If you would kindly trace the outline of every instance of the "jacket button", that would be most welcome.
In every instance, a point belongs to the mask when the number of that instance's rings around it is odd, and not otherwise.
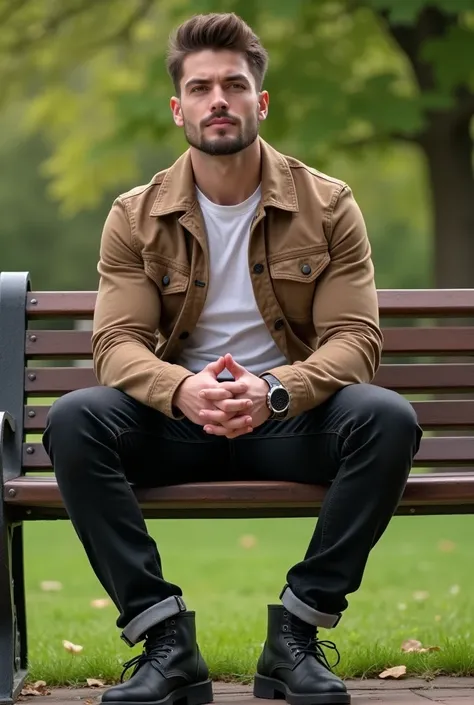
[[[164,286],[168,286],[170,283],[170,277],[168,275],[164,275],[162,279],[162,282]]]
[[[274,324],[276,330],[281,330],[284,326],[284,320],[282,319],[277,319]]]
[[[189,332],[185,331],[184,331],[179,335],[179,339],[182,340],[184,340],[188,338],[189,336]]]
[[[303,264],[301,267],[301,272],[305,275],[309,275],[311,272],[312,271],[310,265],[308,264]]]
[[[264,270],[264,265],[260,263],[258,263],[254,265],[253,269],[254,273],[259,274],[261,274]]]

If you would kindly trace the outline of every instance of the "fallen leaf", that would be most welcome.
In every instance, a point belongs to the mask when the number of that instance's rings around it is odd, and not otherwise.
[[[79,653],[83,650],[83,646],[74,644],[72,642],[65,640],[62,641],[64,649],[70,653]]]
[[[110,605],[111,603],[109,599],[107,598],[99,598],[101,599],[96,599],[91,601],[91,606],[98,609],[102,609]]]
[[[106,684],[102,681],[97,679],[91,678],[87,679],[86,678],[87,685],[90,687],[102,687]]]
[[[404,665],[393,667],[388,669],[379,674],[379,678],[383,679],[388,678],[395,678],[397,679],[405,675],[406,675],[407,667]]]
[[[58,591],[62,590],[63,586],[61,582],[57,581],[42,581],[40,584],[41,590],[46,591]]]
[[[449,589],[449,593],[452,595],[456,595],[459,594],[460,590],[460,586],[458,585],[454,585]]]
[[[401,651],[406,652],[418,651],[422,646],[422,643],[419,641],[414,639],[411,639],[404,641],[401,646]]]
[[[413,639],[409,639],[402,643],[401,647],[401,651],[407,653],[427,653],[435,651],[441,651],[440,647],[436,646],[424,647],[420,641]]]
[[[434,618],[436,622],[440,622],[442,619],[441,615],[436,615],[435,618]]]
[[[438,549],[442,552],[452,552],[456,549],[456,545],[453,541],[449,540],[441,540],[438,544]]]
[[[32,684],[27,685],[26,687],[21,690],[21,695],[26,696],[41,696],[48,695],[52,692],[47,688],[47,685],[45,681],[39,680]]]
[[[417,601],[423,601],[429,598],[429,592],[425,591],[415,591],[413,594],[413,598]]]
[[[239,543],[241,547],[248,549],[252,548],[256,545],[257,541],[255,536],[253,535],[244,535],[239,539]]]

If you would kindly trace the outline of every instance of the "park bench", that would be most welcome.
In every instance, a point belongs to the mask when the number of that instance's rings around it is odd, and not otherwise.
[[[25,521],[67,519],[50,462],[37,435],[44,431],[48,410],[43,400],[97,384],[92,367],[77,364],[78,360],[91,359],[91,330],[78,330],[77,321],[92,318],[97,292],[31,292],[28,273],[4,273],[0,275],[0,479],[2,494],[0,501],[0,705],[15,701],[27,676],[27,640],[22,526]],[[373,383],[405,394],[412,401],[425,433],[415,464],[420,470],[411,474],[397,513],[410,515],[474,513],[474,290],[382,290],[378,292],[385,339],[383,362]],[[136,491],[146,518],[298,517],[317,515],[326,490],[322,487],[280,482],[231,482],[194,484]],[[49,360],[61,366],[46,366]]]

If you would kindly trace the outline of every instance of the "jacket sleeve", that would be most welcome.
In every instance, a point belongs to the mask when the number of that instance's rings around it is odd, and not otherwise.
[[[378,303],[370,245],[363,217],[349,187],[343,186],[338,194],[333,210],[330,214],[328,240],[331,261],[316,285],[313,307],[313,318],[318,340],[317,350],[304,361],[282,366],[269,370],[289,390],[291,397],[289,416],[295,416],[322,403],[344,386],[372,381],[380,362],[383,341],[379,323]]]
[[[159,292],[151,280],[146,276],[141,255],[133,243],[130,220],[121,199],[117,199],[114,203],[104,225],[101,241],[98,271],[100,276],[98,294],[94,315],[92,342],[93,357],[95,373],[100,384],[120,389],[138,401],[154,408],[173,418],[172,399],[175,391],[181,382],[193,374],[180,366],[161,361],[155,354],[156,332],[159,325],[161,305]]]

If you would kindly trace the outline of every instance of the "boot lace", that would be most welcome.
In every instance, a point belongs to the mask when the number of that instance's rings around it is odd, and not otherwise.
[[[300,629],[294,625],[290,626],[287,624],[283,625],[284,637],[292,654],[296,657],[302,653],[311,655],[315,657],[321,665],[330,670],[338,665],[340,661],[340,654],[334,642],[327,640],[322,640],[317,637],[317,632],[308,634],[308,631]],[[331,665],[324,651],[324,648],[331,650],[337,655],[337,660]]]
[[[159,664],[162,659],[168,659],[169,655],[173,650],[173,645],[176,643],[174,638],[170,638],[176,634],[176,630],[164,631],[164,632],[153,637],[146,646],[142,653],[136,656],[123,664],[123,670],[120,679],[122,683],[126,673],[133,667],[135,667],[131,675],[132,678],[142,666],[145,662],[150,662],[154,668],[154,661]],[[170,624],[174,624],[173,620]]]

